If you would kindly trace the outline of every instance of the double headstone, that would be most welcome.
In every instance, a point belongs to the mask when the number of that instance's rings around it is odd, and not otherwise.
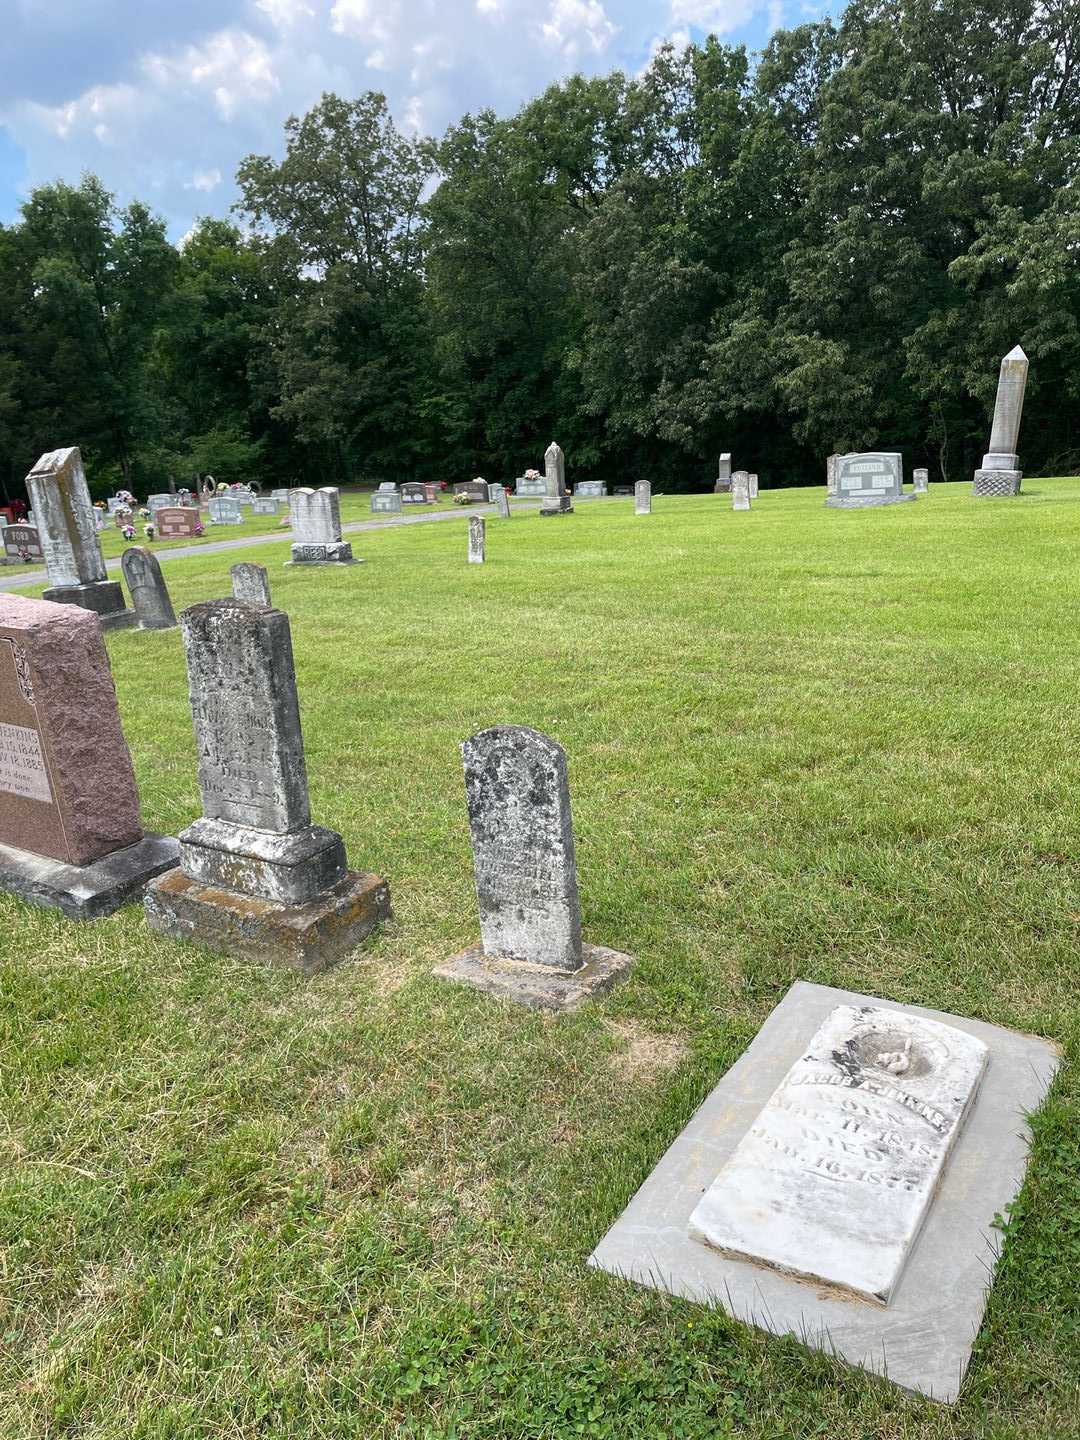
[[[133,624],[136,617],[125,607],[120,583],[108,580],[92,512],[92,505],[78,447],[71,447],[43,454],[27,478],[27,485],[38,522],[38,530],[51,586],[43,594],[43,599],[76,606],[96,612],[104,628],[117,628]]]
[[[924,494],[928,493],[929,482],[928,469],[924,468],[914,468],[912,473],[913,475],[913,489],[915,494]]]
[[[400,513],[402,509],[403,498],[396,488],[386,489],[381,488],[372,494],[370,505],[371,513]]]
[[[725,452],[719,456],[718,476],[714,486],[714,493],[730,493],[732,473],[731,466],[731,452]]]
[[[748,511],[751,507],[749,488],[749,472],[743,471],[737,471],[731,476],[732,509],[742,511]]]
[[[21,523],[14,523],[4,527],[3,536],[5,560],[28,563],[45,558],[39,533],[36,527]]]
[[[635,515],[646,515],[651,514],[652,502],[652,490],[651,483],[647,480],[641,480],[635,483],[634,490],[635,506],[634,511]]]
[[[187,662],[204,815],[179,836],[181,868],[152,885],[144,899],[148,923],[157,931],[217,950],[287,963],[310,974],[349,952],[390,910],[389,888],[380,877],[349,872],[341,835],[312,823],[288,617],[269,606],[234,600],[209,601],[182,612],[181,626]]]
[[[169,837],[143,834],[131,758],[122,732],[115,691],[97,614],[84,608],[0,594],[0,887],[36,904],[55,907],[71,918],[89,919],[110,913],[141,890],[149,879],[177,863],[177,843]]]
[[[544,478],[538,474],[521,476],[515,479],[515,493],[517,497],[529,497],[544,496],[546,488]]]
[[[267,605],[272,603],[271,598],[268,573],[265,567],[252,563],[239,563],[231,567],[230,572],[233,598],[240,600]]]
[[[579,482],[575,487],[574,494],[575,499],[605,498],[607,494],[607,487],[604,482],[596,480]]]
[[[211,520],[221,524],[243,524],[243,518],[239,499],[233,493],[217,492],[212,495],[208,502],[208,510]]]
[[[402,504],[425,504],[429,502],[426,488],[421,482],[406,482],[401,485],[400,492]]]
[[[1019,493],[1022,479],[1017,448],[1028,370],[1028,358],[1018,344],[1001,361],[989,449],[974,476],[973,494],[980,497],[1013,496]]]
[[[124,578],[131,596],[139,628],[156,630],[173,628],[178,623],[157,557],[148,549],[141,547],[130,547],[123,555],[121,565]]]
[[[485,537],[486,523],[484,517],[477,515],[473,515],[469,517],[468,534],[468,564],[482,564],[485,560]]]
[[[544,497],[540,510],[541,516],[572,513],[573,507],[567,491],[565,476],[565,458],[560,446],[553,440],[545,453],[545,466]]]
[[[276,516],[279,511],[279,500],[272,496],[256,496],[252,502],[252,516]]]
[[[350,543],[341,539],[340,496],[337,487],[324,487],[316,490],[302,486],[290,492],[290,517],[294,539],[291,548],[291,564],[350,564],[355,562]]]
[[[903,492],[903,475],[902,456],[897,452],[869,452],[848,454],[837,457],[836,490],[827,495],[826,505],[835,508],[862,508],[913,501],[915,495]]]
[[[477,733],[462,748],[482,941],[437,969],[436,974],[540,1009],[567,1010],[609,987],[624,974],[632,961],[627,955],[583,943],[566,756],[556,741],[528,727],[498,726]]]
[[[159,538],[186,537],[195,537],[200,533],[201,519],[199,509],[193,506],[178,506],[161,507],[155,514],[155,522]]]
[[[176,504],[176,497],[171,493],[156,493],[148,496],[147,507],[150,510],[152,518],[156,511],[162,508],[172,506]]]

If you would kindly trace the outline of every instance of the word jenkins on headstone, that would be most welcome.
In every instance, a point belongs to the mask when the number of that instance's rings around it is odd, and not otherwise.
[[[343,542],[340,514],[340,495],[337,487],[324,487],[317,490],[306,487],[292,489],[289,496],[291,525],[294,539],[291,548],[291,559],[286,564],[355,564],[350,542]]]
[[[135,622],[135,615],[125,607],[121,585],[108,579],[92,513],[93,509],[78,447],[70,447],[43,454],[26,479],[51,586],[43,593],[43,599],[95,611],[105,629],[127,627]]]
[[[481,731],[462,744],[465,781],[482,941],[435,970],[436,974],[541,1010],[569,1010],[613,985],[633,963],[628,955],[582,942],[575,853],[565,752],[554,740],[528,727],[500,726]]]
[[[989,449],[974,476],[973,495],[980,497],[1010,497],[1020,493],[1022,477],[1017,449],[1029,364],[1025,351],[1018,345],[1001,360]]]
[[[349,871],[341,835],[312,823],[288,617],[269,606],[232,599],[201,603],[181,613],[181,630],[186,654],[203,815],[180,835],[180,868],[153,885],[144,897],[147,921],[157,931],[216,950],[287,964],[309,975],[347,954],[390,913],[390,889],[381,877]]]
[[[134,772],[120,721],[113,681],[97,615],[81,607],[0,595],[0,887],[32,903],[57,908],[72,919],[92,919],[110,913],[141,891],[149,879],[177,863],[177,841],[142,831]]]

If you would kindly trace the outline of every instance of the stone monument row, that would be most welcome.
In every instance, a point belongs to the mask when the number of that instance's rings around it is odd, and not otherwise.
[[[540,510],[541,516],[572,513],[573,507],[567,491],[565,476],[565,458],[560,446],[553,440],[545,453],[545,463],[544,494]]]
[[[124,552],[121,562],[122,574],[130,592],[139,628],[155,630],[174,628],[177,622],[170,596],[157,557],[145,547],[131,547]]]
[[[144,899],[148,923],[157,931],[220,951],[285,963],[309,975],[347,954],[390,912],[389,886],[379,876],[349,871],[341,835],[312,823],[288,617],[271,607],[232,599],[207,602],[183,611],[181,619],[199,764],[198,776],[204,814],[180,835],[180,867],[151,886]]]
[[[355,564],[350,543],[342,540],[339,490],[335,487],[323,487],[318,490],[302,487],[291,490],[289,498],[291,523],[294,538],[291,548],[291,560],[286,564]]]
[[[108,578],[92,514],[92,507],[79,449],[72,447],[44,453],[26,479],[50,582],[43,599],[95,611],[105,629],[133,625],[136,616],[125,607],[121,584]]]
[[[974,476],[973,495],[980,497],[996,497],[1013,496],[1020,492],[1022,478],[1017,448],[1029,363],[1024,351],[1018,344],[1001,360],[989,449]]]
[[[0,594],[0,887],[31,903],[54,907],[70,918],[84,920],[108,914],[141,891],[149,880],[177,863],[177,841],[143,832],[133,767],[122,729],[111,672],[97,613],[77,606]]]
[[[583,944],[566,757],[557,742],[526,726],[498,726],[476,733],[461,746],[482,940],[435,970],[435,974],[539,1009],[568,1010],[610,987],[631,965],[631,957],[602,947]]]

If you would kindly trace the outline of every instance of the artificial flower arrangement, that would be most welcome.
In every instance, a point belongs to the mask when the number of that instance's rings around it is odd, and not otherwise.
[[[152,523],[149,523],[144,526],[144,533],[147,539],[152,541],[154,538],[155,528]]]
[[[125,542],[130,543],[134,540],[135,536],[134,526],[129,522],[123,525],[121,532]]]
[[[194,534],[196,537],[201,536],[204,532],[204,528],[201,519],[196,521],[194,528]]]

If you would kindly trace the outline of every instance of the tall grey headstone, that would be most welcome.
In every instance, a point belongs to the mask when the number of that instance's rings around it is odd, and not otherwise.
[[[231,599],[200,603],[181,614],[204,814],[180,835],[180,870],[151,887],[144,902],[151,928],[213,948],[281,960],[310,974],[351,950],[389,911],[389,889],[379,877],[349,872],[341,835],[312,823],[288,617],[269,606]]]
[[[749,491],[749,472],[739,470],[733,473],[731,480],[732,510],[750,510],[751,506]]]
[[[306,487],[291,490],[289,498],[291,525],[294,538],[289,564],[353,564],[351,544],[341,541],[340,494],[336,487],[324,487],[317,490]]]
[[[840,455],[836,452],[827,457],[827,491],[828,495],[834,495],[837,491],[837,481]]]
[[[468,564],[483,564],[485,560],[485,534],[486,526],[484,516],[474,515],[469,517],[468,530]]]
[[[924,494],[928,493],[929,482],[928,469],[919,467],[913,469],[913,489],[915,494]]]
[[[232,593],[235,599],[266,605],[272,604],[268,572],[266,567],[257,564],[244,562],[232,566],[230,570]]]
[[[56,603],[76,605],[97,613],[103,628],[120,628],[135,623],[135,615],[125,607],[121,585],[108,579],[93,517],[93,508],[78,447],[68,447],[41,455],[26,481],[50,582],[42,598]]]
[[[826,505],[835,508],[862,508],[914,501],[915,494],[903,492],[903,472],[902,457],[899,452],[867,452],[841,455],[837,460],[836,490],[826,496]]]
[[[1020,492],[1022,478],[1017,448],[1029,363],[1024,351],[1018,344],[1001,361],[989,449],[974,477],[973,494],[980,497],[1013,496]]]
[[[131,596],[139,628],[154,630],[174,628],[178,623],[158,559],[150,550],[143,547],[131,547],[124,551],[121,562],[122,573]]]
[[[566,757],[559,743],[527,726],[498,726],[476,733],[462,746],[482,944],[460,954],[434,973],[542,1009],[569,1009],[613,984],[631,964],[628,955],[583,944]]]
[[[634,490],[634,515],[646,515],[651,514],[652,504],[652,489],[651,482],[647,480],[640,480],[635,483]]]
[[[754,472],[748,473],[748,492],[751,501],[758,499],[758,475]]]
[[[732,458],[730,452],[725,452],[719,456],[718,476],[714,486],[714,493],[729,493],[731,489],[732,467]]]
[[[541,506],[540,515],[549,515],[571,513],[573,508],[567,492],[565,477],[565,458],[560,446],[553,440],[545,453],[544,497]]]

